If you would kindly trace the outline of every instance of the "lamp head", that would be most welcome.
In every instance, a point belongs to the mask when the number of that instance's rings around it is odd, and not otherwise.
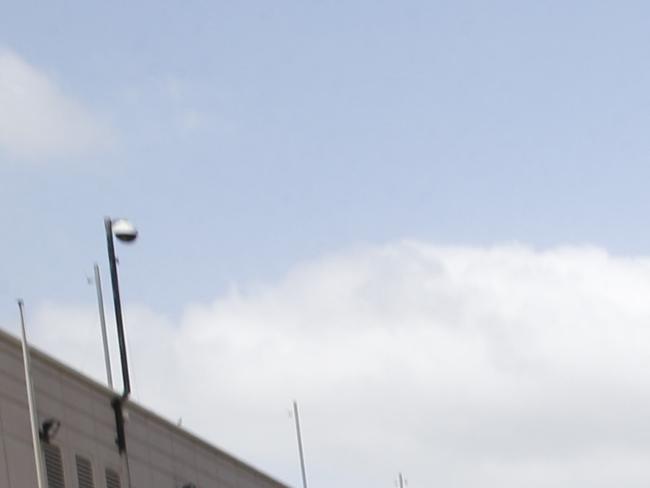
[[[136,239],[138,234],[137,230],[132,223],[125,219],[118,219],[112,222],[112,230],[118,240],[128,243],[132,242]]]

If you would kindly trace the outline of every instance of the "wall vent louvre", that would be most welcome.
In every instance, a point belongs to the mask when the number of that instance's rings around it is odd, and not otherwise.
[[[48,488],[65,488],[65,484],[61,451],[59,447],[43,442],[42,447],[44,455]]]
[[[92,465],[89,459],[76,454],[76,464],[78,483],[78,488],[94,488],[93,474],[92,469]]]
[[[105,473],[106,477],[106,488],[121,488],[121,483],[119,475],[117,472],[111,469],[106,469]]]

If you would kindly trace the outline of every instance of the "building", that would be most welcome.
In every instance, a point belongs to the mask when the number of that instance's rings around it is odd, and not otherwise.
[[[124,403],[126,454],[118,449],[116,412],[110,403],[116,399],[116,393],[33,348],[31,354],[33,380],[48,488],[168,488],[287,488],[287,486],[129,400]],[[37,488],[37,482],[20,340],[0,330],[0,487],[15,488]]]

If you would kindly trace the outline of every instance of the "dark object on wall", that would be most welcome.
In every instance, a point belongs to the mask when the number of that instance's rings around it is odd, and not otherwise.
[[[48,443],[55,437],[60,427],[60,421],[53,418],[48,418],[43,421],[39,430],[39,437],[43,442]]]

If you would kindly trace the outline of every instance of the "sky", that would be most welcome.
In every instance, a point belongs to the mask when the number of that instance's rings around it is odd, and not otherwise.
[[[137,242],[117,249],[136,400],[202,436],[295,487],[301,483],[292,426],[285,412],[295,397],[301,403],[310,486],[391,486],[401,469],[412,487],[647,486],[650,476],[644,468],[650,446],[647,424],[650,384],[645,359],[650,309],[644,300],[650,285],[648,212],[650,81],[650,7],[645,2],[551,1],[147,2],[25,2],[5,4],[0,21],[0,242],[0,328],[17,332],[17,297],[24,298],[35,344],[99,380],[103,377],[94,289],[88,282],[94,261],[100,264],[109,293],[103,217],[128,217],[140,229]],[[169,390],[196,398],[191,407],[169,396]],[[160,368],[170,368],[162,389]],[[218,424],[211,422],[214,410],[223,413]],[[196,371],[218,371],[208,379]]]

